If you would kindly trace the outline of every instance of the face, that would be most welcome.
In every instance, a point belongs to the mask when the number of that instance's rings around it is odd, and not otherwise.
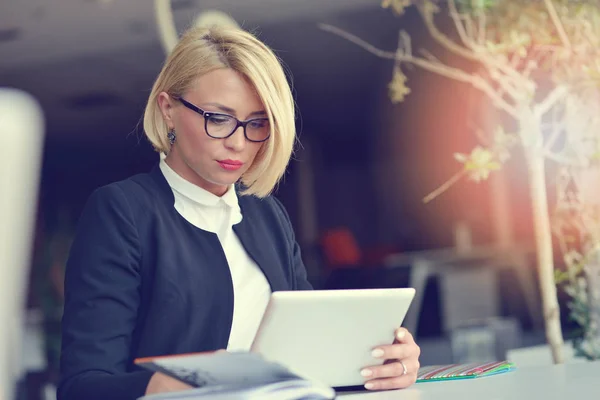
[[[223,195],[231,184],[235,183],[250,167],[264,142],[251,142],[246,139],[241,125],[230,137],[223,139],[216,139],[209,136],[205,129],[205,118],[187,107],[164,92],[159,95],[158,103],[168,127],[175,130],[176,139],[166,159],[169,166],[186,180],[209,191],[218,196]],[[205,111],[232,115],[242,121],[255,118],[266,118],[265,109],[252,84],[242,75],[230,69],[218,69],[199,77],[189,91],[183,94],[182,98]]]

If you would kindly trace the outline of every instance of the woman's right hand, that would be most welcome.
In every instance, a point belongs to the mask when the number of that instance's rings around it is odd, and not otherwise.
[[[155,372],[152,376],[147,386],[145,395],[169,392],[173,392],[187,390],[192,388],[191,386],[182,382],[181,381],[159,372]]]

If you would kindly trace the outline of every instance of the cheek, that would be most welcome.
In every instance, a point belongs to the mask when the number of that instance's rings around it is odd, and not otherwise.
[[[187,129],[181,132],[180,135],[182,140],[179,142],[181,151],[190,162],[195,163],[200,163],[208,159],[212,159],[216,152],[218,144],[204,133],[204,132],[197,129]]]
[[[195,118],[195,115],[179,115],[177,127],[179,130],[178,135],[183,136],[183,140],[187,146],[197,146],[204,143],[205,139],[209,139],[205,132],[203,124],[201,118]]]
[[[256,156],[264,144],[262,143],[249,143],[248,147],[249,157],[250,159],[254,160]]]

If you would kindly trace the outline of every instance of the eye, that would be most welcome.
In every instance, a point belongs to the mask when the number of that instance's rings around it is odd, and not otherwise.
[[[248,125],[251,129],[260,129],[264,128],[268,126],[268,119],[258,119],[260,120],[255,120],[251,121]]]
[[[230,124],[232,120],[231,117],[225,115],[215,114],[216,115],[211,115],[208,117],[208,121],[212,124],[217,125],[221,125]]]

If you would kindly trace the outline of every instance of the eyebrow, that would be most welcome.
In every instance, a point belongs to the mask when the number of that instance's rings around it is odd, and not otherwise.
[[[216,108],[224,112],[232,115],[236,115],[236,111],[233,109],[219,103],[206,103],[202,105],[205,106],[211,106]],[[265,116],[267,115],[266,111],[262,110],[258,111],[255,111],[249,114],[249,117],[258,116]]]

